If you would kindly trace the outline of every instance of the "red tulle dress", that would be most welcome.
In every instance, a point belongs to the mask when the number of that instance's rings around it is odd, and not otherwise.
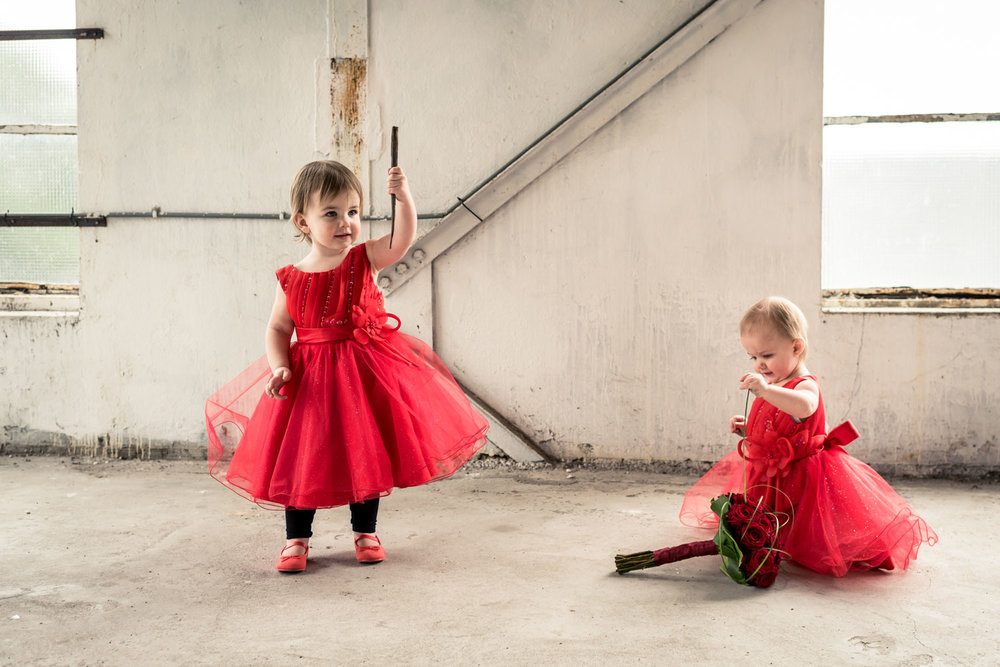
[[[745,491],[751,499],[762,499],[768,508],[792,518],[791,523],[781,530],[782,549],[798,564],[826,575],[843,576],[850,570],[905,569],[922,543],[935,544],[937,535],[878,473],[843,449],[859,435],[849,420],[828,434],[822,396],[815,414],[799,422],[762,399],[755,399],[747,419],[745,440],[704,475],[686,494],[679,519],[687,525],[716,528],[719,520],[709,507],[710,500],[724,493]],[[812,376],[800,376],[782,385],[789,390],[805,379],[817,380]]]
[[[340,266],[327,272],[302,272],[289,265],[276,271],[296,331],[290,352],[291,380],[283,387],[284,401],[262,395],[271,372],[264,356],[208,399],[206,406],[210,473],[219,481],[263,507],[278,509],[290,506],[305,509],[333,507],[386,495],[393,489],[425,484],[451,475],[484,444],[488,423],[471,405],[440,359],[422,341],[398,332],[399,319],[385,311],[382,293],[375,284],[364,243],[353,248]]]

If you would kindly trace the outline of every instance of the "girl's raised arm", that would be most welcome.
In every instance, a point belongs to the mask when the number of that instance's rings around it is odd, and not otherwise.
[[[819,405],[819,386],[812,380],[806,379],[791,389],[785,388],[772,384],[768,384],[762,376],[756,373],[747,373],[740,378],[740,389],[750,391],[754,396],[762,398],[773,406],[797,419],[806,419],[816,411]]]
[[[396,262],[403,257],[415,238],[417,217],[415,207],[406,176],[400,167],[391,167],[388,173],[388,194],[396,196],[396,216],[395,231],[390,249],[390,234],[366,243],[366,247],[369,261],[376,272]]]

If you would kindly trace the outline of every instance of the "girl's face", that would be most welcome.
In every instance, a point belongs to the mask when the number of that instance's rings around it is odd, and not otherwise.
[[[356,242],[360,234],[360,195],[351,189],[346,189],[334,196],[321,200],[319,192],[313,193],[304,212],[295,215],[295,224],[311,239],[313,246],[338,254],[347,250]]]
[[[803,339],[791,339],[780,334],[771,327],[759,327],[741,336],[741,342],[752,362],[754,371],[763,376],[768,383],[772,384],[781,382],[795,375],[801,363],[801,357],[804,347]]]

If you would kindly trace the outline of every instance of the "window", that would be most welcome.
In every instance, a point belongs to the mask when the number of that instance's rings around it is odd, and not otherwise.
[[[76,39],[46,39],[42,40],[0,40],[0,168],[0,214],[70,214],[77,206],[77,174]],[[79,231],[77,227],[9,227],[0,220],[0,284],[75,286],[79,284]],[[0,31],[75,28],[75,0],[34,0],[30,2],[6,2],[0,18]]]
[[[981,297],[993,307],[1000,296],[1000,87],[995,86],[995,64],[1000,61],[1000,44],[992,35],[1000,17],[1000,6],[990,0],[958,0],[946,4],[931,0],[838,0],[826,3],[824,89],[822,285],[827,299],[850,293],[879,297],[959,298],[958,306]]]

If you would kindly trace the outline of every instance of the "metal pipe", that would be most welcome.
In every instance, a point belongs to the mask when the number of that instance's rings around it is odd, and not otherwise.
[[[72,29],[18,30],[10,30],[0,31],[0,41],[62,39],[100,39],[104,37],[104,31],[100,28],[76,28]]]
[[[141,212],[111,212],[104,214],[19,214],[5,213],[0,221],[0,226],[15,227],[52,227],[67,226],[86,227],[107,226],[107,219],[125,219],[134,218],[157,219],[162,218],[185,219],[254,220],[288,220],[291,216],[287,212],[269,213],[241,213],[139,211]],[[420,214],[417,219],[439,219],[444,216],[437,214]],[[379,217],[364,218],[368,222],[387,222],[390,218],[383,216]]]
[[[229,213],[207,212],[163,212],[157,208],[150,211],[128,212],[110,212],[104,215],[109,218],[182,218],[238,220],[243,219],[269,219],[286,220],[291,217],[287,212],[267,213]]]
[[[107,227],[107,221],[106,216],[94,215],[79,215],[72,213],[67,215],[61,214],[54,215],[50,214],[18,214],[12,215],[4,212],[0,225],[10,227]]]

